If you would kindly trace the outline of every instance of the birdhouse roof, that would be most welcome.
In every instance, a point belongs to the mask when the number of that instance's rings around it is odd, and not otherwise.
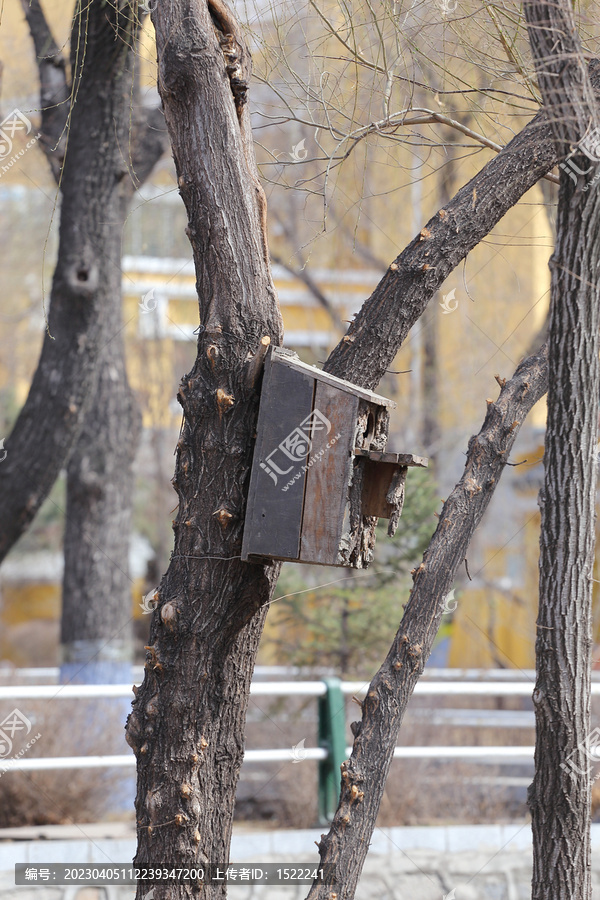
[[[284,348],[271,347],[271,361],[282,363],[295,370],[307,373],[317,380],[326,383],[376,405],[391,408],[396,408],[396,403],[367,389],[332,375],[322,370],[301,361],[295,352]]]

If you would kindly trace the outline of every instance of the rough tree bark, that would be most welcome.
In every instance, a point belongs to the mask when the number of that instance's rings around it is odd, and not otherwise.
[[[103,269],[110,270],[112,287],[105,310],[111,334],[98,353],[98,373],[92,402],[67,465],[67,499],[64,541],[65,560],[62,595],[61,640],[63,660],[61,679],[68,680],[77,677],[86,681],[124,683],[129,677],[133,656],[129,551],[135,478],[133,468],[141,426],[141,415],[127,377],[125,358],[121,281],[121,237],[134,192],[149,176],[154,166],[167,150],[168,140],[162,113],[158,108],[136,109],[131,116],[131,94],[128,99],[132,122],[130,135],[132,171],[127,178],[118,208],[118,219],[112,223],[116,239],[103,249]]]
[[[175,0],[157,5],[152,15],[157,35],[159,82],[196,266],[200,313],[198,356],[192,372],[183,379],[179,395],[185,419],[178,447],[174,485],[179,497],[172,561],[158,591],[158,606],[153,616],[143,685],[137,690],[126,733],[138,761],[137,823],[139,836],[136,863],[222,863],[228,859],[236,784],[243,756],[244,723],[255,656],[278,566],[243,565],[239,559],[243,519],[257,405],[257,387],[248,376],[262,335],[279,342],[281,325],[269,272],[264,225],[264,199],[257,179],[245,99],[250,63],[243,35],[222,0]],[[328,362],[328,371],[373,388],[391,363],[400,344],[446,276],[521,196],[557,162],[546,115],[540,112],[523,131],[441,210],[396,261]],[[410,607],[413,625],[390,662],[399,700],[389,700],[394,716],[406,703],[434,631],[447,579],[441,572],[441,545],[446,547],[443,564],[450,569],[464,559],[465,540],[488,502],[524,414],[543,390],[545,362],[542,356],[523,365],[488,413],[483,432],[472,446],[468,470],[438,530],[438,549],[420,569]],[[155,886],[155,897],[193,897],[193,885]],[[355,810],[361,810],[360,791],[349,769],[346,786]],[[207,898],[225,897],[225,887],[216,885],[203,889]],[[364,708],[372,716],[381,707],[370,697]],[[374,822],[358,813],[365,835]],[[453,533],[451,509],[460,524]],[[391,697],[382,678],[381,696]],[[377,787],[368,808],[374,813]],[[422,618],[417,606],[428,600]],[[138,886],[140,900],[149,887]]]
[[[106,326],[103,343],[98,352],[98,374],[90,381],[93,398],[67,465],[67,504],[64,545],[65,560],[61,630],[64,663],[61,678],[120,682],[130,677],[131,645],[131,584],[128,572],[128,544],[130,531],[133,481],[132,465],[141,421],[126,375],[122,330],[121,263],[121,237],[129,203],[136,188],[146,179],[168,144],[161,112],[156,109],[142,109],[134,91],[135,108],[131,109],[131,67],[128,81],[118,83],[114,99],[118,128],[111,132],[104,151],[120,161],[113,173],[113,197],[106,217],[111,226],[103,231],[103,245],[96,244]],[[62,175],[73,87],[68,81],[65,60],[51,32],[39,0],[21,0],[35,49],[40,81],[42,120],[41,144],[57,182],[64,191],[74,170],[68,168]],[[105,56],[104,93],[116,90],[109,81],[116,46],[107,42],[102,45]],[[78,103],[87,104],[89,81],[83,75],[77,86]],[[76,211],[62,208],[61,227],[67,227],[69,215],[81,215],[82,205]],[[75,27],[71,47],[76,49],[81,30]],[[131,171],[123,170],[123,156],[131,160]],[[77,170],[78,176],[93,177],[93,172]],[[126,51],[130,68],[133,46]],[[135,41],[135,26],[131,35],[120,38]],[[83,72],[90,59],[82,61]]]
[[[188,232],[195,261],[200,311],[199,353],[192,372],[184,378],[178,396],[184,412],[184,423],[178,447],[174,485],[179,497],[172,561],[159,589],[159,609],[153,613],[145,676],[128,721],[127,737],[138,758],[138,861],[175,860],[214,862],[228,857],[236,783],[243,754],[244,724],[255,655],[278,568],[249,565],[240,562],[242,524],[258,399],[251,360],[263,335],[280,344],[282,328],[270,272],[265,231],[265,199],[258,180],[245,95],[251,64],[240,29],[220,2],[158,3],[152,17],[156,28],[160,90],[172,143],[180,191],[189,216]],[[175,889],[190,897],[196,889],[184,884]],[[156,886],[155,896],[166,896],[167,888]],[[140,886],[140,899],[149,888]]]
[[[97,1],[77,8],[73,24],[71,63],[78,100],[72,110],[62,177],[61,227],[57,262],[52,286],[47,332],[28,398],[6,443],[8,454],[0,475],[0,505],[2,512],[0,559],[27,527],[59,473],[77,436],[92,397],[98,352],[108,338],[107,299],[115,283],[115,275],[105,269],[101,249],[114,240],[111,223],[117,215],[128,170],[122,148],[127,145],[128,115],[127,97],[131,78],[131,57],[128,46],[133,41],[135,25],[129,5],[124,12]],[[123,39],[115,42],[116,31]]]
[[[540,588],[536,646],[537,679],[533,697],[536,715],[535,777],[529,793],[533,832],[534,858],[532,893],[534,900],[591,899],[590,776],[594,737],[590,730],[592,572],[594,563],[597,430],[598,423],[600,294],[597,277],[599,263],[600,193],[589,184],[598,167],[594,165],[591,172],[574,180],[562,170],[558,206],[556,243],[551,262],[548,416],[545,443],[545,480],[541,493]],[[586,138],[598,145],[600,114],[587,73],[571,3],[565,0],[524,3],[525,13],[540,89],[551,118],[554,143],[560,156],[565,157]],[[579,149],[573,159],[583,173],[590,168],[590,160]]]
[[[538,353],[522,362],[510,381],[500,380],[501,392],[496,402],[488,400],[488,410],[480,433],[470,440],[464,475],[444,504],[437,528],[420,565],[413,573],[414,584],[398,631],[384,662],[370,684],[363,704],[361,721],[353,724],[354,742],[350,759],[342,765],[341,797],[330,831],[322,836],[319,848],[321,863],[335,868],[335,890],[338,900],[352,900],[368,850],[402,720],[412,693],[428,658],[443,615],[444,601],[465,558],[471,538],[487,507],[507,462],[518,432],[528,412],[547,390],[547,349],[544,345]],[[308,894],[309,900],[331,900],[331,887],[315,883]]]
[[[107,343],[99,355],[99,370],[93,400],[77,442],[68,461],[61,624],[61,680],[103,683],[126,683],[131,677],[133,653],[131,579],[129,572],[129,542],[131,531],[134,479],[133,467],[141,425],[141,416],[127,380],[122,332]],[[119,285],[112,298],[108,312],[116,326],[120,328],[121,298]],[[116,277],[120,279],[120,269],[115,269]]]

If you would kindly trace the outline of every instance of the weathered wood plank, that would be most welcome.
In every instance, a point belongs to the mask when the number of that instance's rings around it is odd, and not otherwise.
[[[355,448],[354,451],[355,456],[365,457],[375,462],[390,463],[394,463],[401,466],[424,467],[428,467],[428,458],[419,456],[412,454],[406,454],[383,451],[377,451]]]
[[[329,430],[324,428],[314,431],[307,475],[300,552],[300,561],[328,565],[340,565],[339,546],[342,532],[345,506],[347,502],[349,481],[352,470],[352,447],[358,407],[358,398],[355,394],[340,390],[338,386],[319,380],[316,387],[314,407],[330,424]]]
[[[343,391],[347,391],[377,406],[396,408],[396,402],[372,392],[365,388],[339,378],[321,370],[315,372],[315,368],[301,361],[297,356],[282,348],[273,348],[273,355],[288,366],[300,372],[306,372],[316,374],[320,382],[326,383]]]
[[[311,414],[314,390],[314,379],[310,374],[282,365],[276,355],[270,354],[265,365],[257,431],[242,549],[242,560],[252,556],[261,556],[293,560],[298,559],[306,472],[304,468],[310,447]]]

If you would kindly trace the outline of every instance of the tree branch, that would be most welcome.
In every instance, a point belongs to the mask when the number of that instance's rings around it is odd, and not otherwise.
[[[148,179],[154,167],[161,158],[170,148],[170,142],[161,106],[155,107],[142,107],[137,111],[132,128],[131,143],[132,189],[132,193]]]
[[[552,125],[546,112],[542,109],[520,133],[469,182],[461,188],[448,204],[434,216],[392,264],[349,328],[347,334],[332,352],[324,368],[329,372],[370,388],[376,387],[414,324],[425,310],[429,301],[451,272],[533,185],[543,177],[560,159],[553,140]],[[589,67],[594,92],[600,92],[600,72],[593,62]]]
[[[521,425],[531,408],[546,393],[548,382],[546,345],[520,364],[511,380],[504,384],[496,401],[488,401],[488,409],[481,431],[470,442],[463,476],[445,503],[437,527],[421,564],[413,573],[414,583],[398,632],[384,662],[370,684],[364,703],[361,724],[354,727],[355,737],[351,758],[342,765],[342,781],[340,802],[329,832],[319,844],[321,863],[335,866],[337,896],[352,900],[368,849],[402,720],[410,698],[430,653],[443,613],[443,602],[465,557],[472,536],[485,512],[507,461]],[[330,886],[314,883],[307,900],[330,900]]]
[[[42,116],[40,144],[49,162],[54,178],[58,183],[64,160],[66,141],[66,126],[69,114],[71,87],[68,82],[66,71],[66,62],[54,38],[41,7],[39,0],[21,0],[23,11],[33,40],[40,81],[41,112]]]
[[[344,332],[343,323],[336,308],[321,290],[309,271],[302,267],[294,267],[282,257],[275,254],[271,253],[272,262],[282,267],[290,274],[303,283],[330,317],[334,326],[339,332]]]

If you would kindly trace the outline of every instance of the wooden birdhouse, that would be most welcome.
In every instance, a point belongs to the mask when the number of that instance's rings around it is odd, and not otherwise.
[[[373,558],[377,518],[390,518],[389,534],[395,533],[403,504],[407,467],[428,465],[425,457],[386,452],[390,412],[394,402],[301,362],[295,353],[279,348],[270,348],[265,363],[244,531],[242,560],[276,559],[312,564],[366,568]]]

